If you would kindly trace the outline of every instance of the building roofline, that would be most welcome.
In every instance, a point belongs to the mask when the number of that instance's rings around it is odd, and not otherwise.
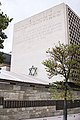
[[[47,84],[36,83],[28,82],[23,81],[13,80],[1,79],[0,77],[0,83],[5,83],[3,84],[7,83],[5,84],[11,84],[16,85],[18,83],[22,84],[23,86],[23,84],[36,85],[44,86],[49,87],[49,85]]]

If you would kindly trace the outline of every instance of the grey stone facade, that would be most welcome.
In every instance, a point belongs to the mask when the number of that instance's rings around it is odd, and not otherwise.
[[[40,101],[40,100],[42,101],[45,100],[46,102],[53,99],[51,99],[51,94],[49,89],[48,86],[45,85],[40,85],[40,84],[32,84],[32,83],[30,84],[30,83],[21,83],[21,82],[15,82],[13,81],[13,82],[12,81],[5,82],[5,80],[2,80],[3,82],[0,82],[0,98],[2,98],[2,101],[0,105],[0,120],[24,120],[24,119],[29,119],[29,118],[40,118],[41,117],[55,116],[55,115],[60,115],[63,114],[63,110],[56,110],[56,105],[52,103],[50,103],[50,106],[48,102],[48,105],[46,105],[46,103],[45,103],[45,105],[41,105],[41,103],[39,104],[39,102],[37,103],[37,101]],[[19,107],[19,105],[17,107],[14,107],[14,103],[15,103],[15,101],[36,101],[37,104],[38,104],[37,106],[35,107],[35,105],[31,105],[32,107]],[[68,109],[69,115],[70,113],[79,113],[80,110],[80,107],[77,108],[73,108],[73,109]],[[13,106],[12,105],[10,105],[11,103],[10,102],[12,101]],[[20,104],[22,104],[22,106],[24,106],[22,102]],[[6,108],[6,103],[8,104]],[[38,105],[40,105],[38,106]],[[31,103],[32,104],[32,103]],[[51,104],[52,104],[52,105]],[[13,108],[14,107],[14,108]]]

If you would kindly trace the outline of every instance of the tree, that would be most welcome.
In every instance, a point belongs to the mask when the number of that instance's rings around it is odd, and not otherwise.
[[[11,19],[5,14],[1,11],[1,8],[0,11],[0,49],[3,49],[4,48],[3,44],[4,40],[8,37],[7,36],[4,31],[6,28],[7,30],[7,28],[9,24],[12,20],[12,17]],[[3,56],[3,52],[0,52],[0,63],[3,63],[4,57]],[[1,6],[1,2],[0,4]]]
[[[64,80],[62,82],[58,82],[54,83],[53,88],[60,89],[62,91],[63,89],[64,93],[64,120],[67,120],[67,99],[68,91],[70,91],[70,89],[72,90],[72,88],[70,88],[70,87],[68,83],[71,82],[76,83],[74,84],[80,83],[80,43],[79,45],[75,45],[71,44],[68,45],[60,44],[60,42],[58,46],[54,46],[56,47],[51,49],[50,51],[50,48],[47,52],[48,55],[49,53],[49,58],[43,61],[44,66],[46,66],[46,68],[45,68],[48,73],[49,78],[51,78],[56,75],[60,75],[64,77]]]

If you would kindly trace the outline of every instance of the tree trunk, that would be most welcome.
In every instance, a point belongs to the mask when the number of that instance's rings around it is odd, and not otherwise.
[[[63,120],[67,120],[67,81],[65,84],[65,90],[64,103],[64,109],[63,116]]]

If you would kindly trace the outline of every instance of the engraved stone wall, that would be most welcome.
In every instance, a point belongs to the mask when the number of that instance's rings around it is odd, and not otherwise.
[[[12,58],[11,71],[18,73],[20,73],[24,74],[29,75],[29,67],[30,69],[33,64],[36,68],[37,66],[37,75],[34,77],[44,80],[44,77],[46,81],[48,79],[45,69],[42,63],[42,62],[46,57],[46,51],[50,48],[54,47],[60,41],[65,44],[66,42],[66,27],[65,20],[66,22],[65,15],[65,6],[64,4],[60,4],[60,5],[49,9],[42,12],[36,15],[32,16],[31,17],[24,20],[16,24],[15,24],[14,28],[13,45]],[[23,60],[24,58],[24,62],[22,62]]]

